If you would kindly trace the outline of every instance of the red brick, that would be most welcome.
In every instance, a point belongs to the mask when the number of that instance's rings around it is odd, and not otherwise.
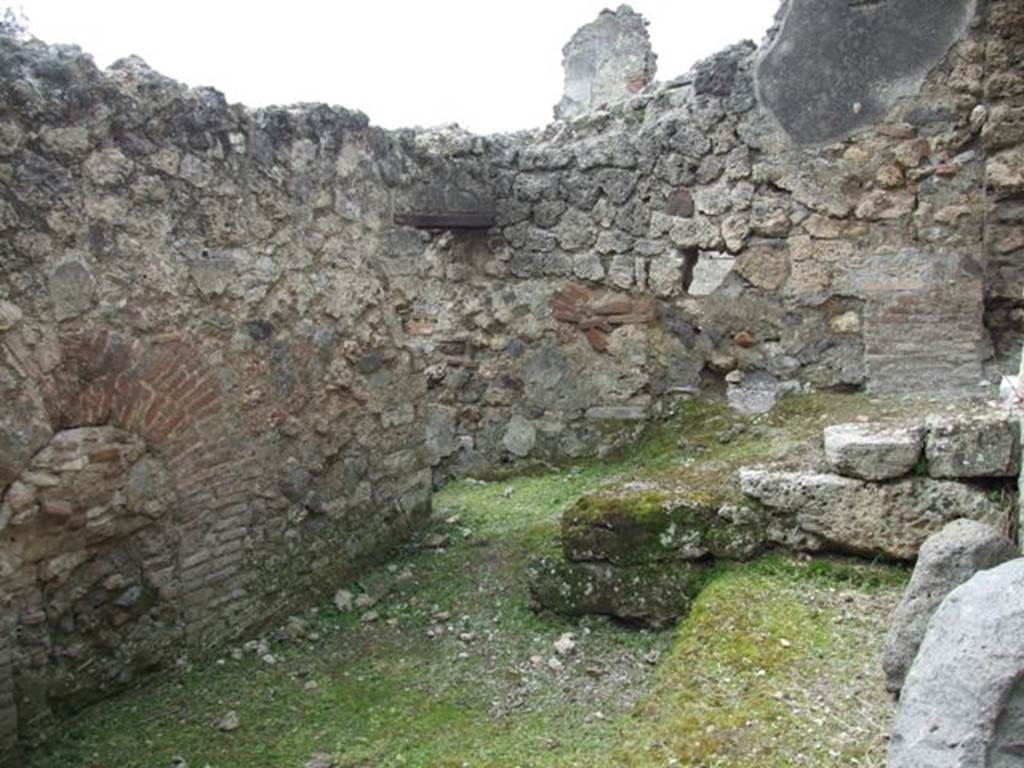
[[[74,509],[72,505],[69,501],[61,499],[44,499],[41,505],[41,510],[44,515],[56,520],[65,521],[72,517],[74,513]]]
[[[580,322],[580,328],[585,331],[596,328],[606,333],[610,333],[611,329],[605,318],[595,317],[591,317]]]
[[[635,313],[631,314],[610,315],[605,318],[610,325],[636,325],[650,323],[653,319],[652,315],[645,313]]]
[[[594,313],[600,315],[623,315],[633,313],[633,301],[627,296],[612,296],[597,304],[593,309]]]
[[[556,310],[553,314],[556,320],[563,322],[571,323],[575,324],[583,321],[584,317],[580,312],[567,310]]]
[[[756,344],[756,339],[749,331],[744,330],[735,334],[733,338],[734,342],[739,346],[743,348],[750,348]]]
[[[120,461],[122,455],[121,450],[115,447],[106,447],[91,451],[88,455],[89,461],[95,463],[110,463]]]
[[[588,302],[592,299],[592,294],[590,290],[582,284],[575,282],[570,282],[566,284],[561,293],[569,299],[575,302],[582,303]]]
[[[186,421],[188,415],[185,411],[176,412],[172,411],[168,414],[165,414],[165,419],[157,424],[151,429],[146,431],[145,438],[153,442],[159,444],[179,426]]]
[[[596,327],[591,327],[586,333],[586,337],[591,347],[598,352],[607,352],[609,341],[608,335]]]

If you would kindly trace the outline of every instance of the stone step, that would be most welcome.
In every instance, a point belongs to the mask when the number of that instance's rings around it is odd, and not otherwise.
[[[917,469],[936,479],[970,479],[1014,477],[1020,472],[1021,443],[1019,417],[1009,411],[950,419],[932,417],[909,425],[877,423],[849,423],[830,426],[824,429],[825,458],[831,470],[843,476],[875,481],[891,479],[910,474]],[[918,466],[923,453],[925,464]]]

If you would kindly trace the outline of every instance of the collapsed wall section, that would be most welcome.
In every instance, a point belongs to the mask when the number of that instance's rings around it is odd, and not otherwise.
[[[427,515],[433,482],[506,464],[586,455],[634,435],[677,393],[729,379],[772,387],[975,389],[1005,338],[1019,332],[1014,212],[1020,205],[1017,69],[1013,2],[995,2],[927,69],[920,88],[897,97],[878,120],[826,143],[802,143],[757,96],[760,55],[750,44],[733,47],[670,83],[529,135],[476,137],[455,129],[386,132],[369,126],[363,115],[320,105],[248,111],[209,89],[186,89],[129,58],[101,74],[79,50],[0,40],[0,262],[0,387],[9,405],[0,422],[0,747],[36,737],[54,715],[126,684],[187,646],[198,649],[253,628],[310,592],[328,589],[406,536]],[[453,212],[495,222],[488,230],[399,226]]]

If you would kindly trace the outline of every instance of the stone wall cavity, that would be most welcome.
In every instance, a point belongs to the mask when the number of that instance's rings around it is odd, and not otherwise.
[[[37,737],[54,716],[126,684],[187,648],[203,648],[250,630],[317,590],[329,589],[409,534],[427,516],[432,485],[445,477],[601,451],[637,433],[681,392],[747,382],[770,388],[974,389],[1018,348],[1022,307],[1019,227],[1024,196],[1019,9],[1015,1],[993,0],[968,10],[948,45],[919,61],[920,86],[890,94],[876,118],[823,141],[788,130],[784,111],[765,92],[768,53],[797,16],[785,15],[765,46],[735,45],[685,75],[619,102],[531,133],[479,138],[456,129],[383,132],[357,113],[316,104],[248,111],[209,89],[187,89],[129,58],[100,73],[78,49],[0,39],[0,364],[0,605],[0,748]],[[491,229],[420,229],[395,224],[396,213],[493,212]],[[838,2],[836,14],[867,11]]]

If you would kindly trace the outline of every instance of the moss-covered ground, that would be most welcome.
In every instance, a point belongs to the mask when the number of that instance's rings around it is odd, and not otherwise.
[[[438,547],[411,546],[362,581],[378,602],[341,613],[328,598],[266,636],[266,648],[226,649],[222,656],[183,662],[144,687],[98,705],[66,722],[61,735],[27,759],[28,768],[156,768],[183,757],[190,768],[299,768],[319,752],[342,766],[864,766],[884,764],[883,732],[892,706],[883,691],[877,661],[886,621],[907,574],[891,567],[845,561],[808,561],[773,555],[745,565],[719,566],[688,618],[674,629],[657,633],[626,628],[603,619],[571,620],[530,611],[525,574],[530,558],[556,549],[560,514],[583,494],[613,482],[671,476],[720,488],[732,466],[780,455],[817,434],[822,425],[882,408],[861,398],[797,397],[758,421],[739,420],[717,405],[687,403],[628,457],[492,482],[467,480],[451,483],[437,494],[431,536]],[[226,733],[215,726],[231,710],[238,715],[238,728]],[[559,654],[555,641],[572,632],[572,651]],[[704,479],[702,467],[720,480]]]

